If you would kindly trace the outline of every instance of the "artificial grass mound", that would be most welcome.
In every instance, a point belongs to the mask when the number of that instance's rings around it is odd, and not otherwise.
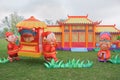
[[[108,60],[110,61],[110,62],[114,64],[120,64],[120,59],[119,54],[115,56],[110,57],[112,58]]]
[[[6,63],[10,61],[6,58],[0,58],[0,63]]]
[[[113,52],[118,53],[120,52],[120,49],[114,49]]]
[[[48,68],[87,68],[92,67],[93,63],[92,61],[87,60],[86,64],[83,59],[83,61],[82,61],[74,59],[70,60],[69,60],[65,63],[61,60],[62,61],[57,61],[55,62],[53,58],[50,62],[47,62],[43,64]]]
[[[97,52],[101,49],[99,48],[94,48],[93,50]]]

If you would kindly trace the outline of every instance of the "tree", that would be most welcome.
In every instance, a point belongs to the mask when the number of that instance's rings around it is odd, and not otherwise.
[[[6,27],[4,28],[2,29],[4,30],[0,30],[0,38],[4,38],[5,36],[5,32],[9,31],[10,30]]]
[[[10,31],[14,33],[14,34],[18,34],[17,27],[16,29],[16,24],[24,19],[24,17],[22,16],[20,16],[15,12],[13,13],[8,16],[7,16],[2,20],[3,26],[8,28],[8,31]],[[4,30],[4,34],[5,32],[7,30]],[[5,27],[5,29],[6,29],[6,28]]]
[[[117,40],[120,40],[120,36],[117,36]]]
[[[3,31],[0,31],[0,40],[3,36]]]
[[[65,19],[60,19],[56,21],[56,25],[57,24],[60,22],[65,22],[67,20]]]
[[[50,25],[54,24],[53,21],[54,20],[45,19],[46,24]]]

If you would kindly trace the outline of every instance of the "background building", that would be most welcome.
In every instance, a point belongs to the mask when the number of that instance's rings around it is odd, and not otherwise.
[[[80,47],[87,47],[85,48],[91,47],[95,47],[96,43],[99,42],[99,36],[100,32],[110,32],[112,38],[112,42],[116,41],[117,37],[120,33],[120,32],[115,26],[117,25],[113,24],[115,25],[100,25],[101,21],[99,22],[94,22],[88,18],[88,15],[84,16],[69,16],[67,17],[69,18],[64,21],[60,21],[59,20],[58,25],[47,25],[47,29],[44,30],[46,31],[50,31],[55,33],[57,40],[59,44],[59,47],[65,48]]]

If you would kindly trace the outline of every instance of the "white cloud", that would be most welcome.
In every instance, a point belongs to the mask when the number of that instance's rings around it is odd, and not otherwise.
[[[7,16],[13,12],[15,11],[19,14],[23,16],[25,16],[25,18],[27,18],[31,16],[34,16],[40,20],[49,19],[53,19],[53,20],[62,18],[66,18],[68,14],[69,15],[84,15],[88,14],[90,19],[92,19],[94,21],[101,20],[106,24],[116,24],[119,29],[120,29],[120,10],[119,12],[120,7],[119,2],[120,4],[120,0],[1,0],[0,7],[0,19],[1,19],[6,16]]]

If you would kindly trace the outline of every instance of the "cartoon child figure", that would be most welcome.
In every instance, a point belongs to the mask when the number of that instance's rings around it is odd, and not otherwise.
[[[21,29],[23,30],[19,31],[22,36],[24,41],[26,42],[30,42],[34,41],[36,33],[35,31],[28,29]]]
[[[54,59],[56,62],[58,60],[56,56],[56,47],[57,47],[55,34],[51,32],[43,32],[42,36],[43,38],[43,54],[46,61],[51,61],[49,60]]]
[[[8,58],[10,62],[13,62],[13,60],[20,60],[20,57],[19,59],[17,52],[18,54],[19,48],[19,47],[16,43],[16,42],[18,39],[19,38],[12,33],[13,32],[7,32],[5,33],[6,39],[8,42],[8,46],[7,44],[8,53],[7,51],[8,55]]]
[[[109,58],[110,59],[111,56],[109,48],[111,47],[111,37],[110,33],[106,32],[102,32],[100,35],[100,40],[99,44],[100,50],[97,55],[98,56],[98,60],[102,62],[106,62]]]

